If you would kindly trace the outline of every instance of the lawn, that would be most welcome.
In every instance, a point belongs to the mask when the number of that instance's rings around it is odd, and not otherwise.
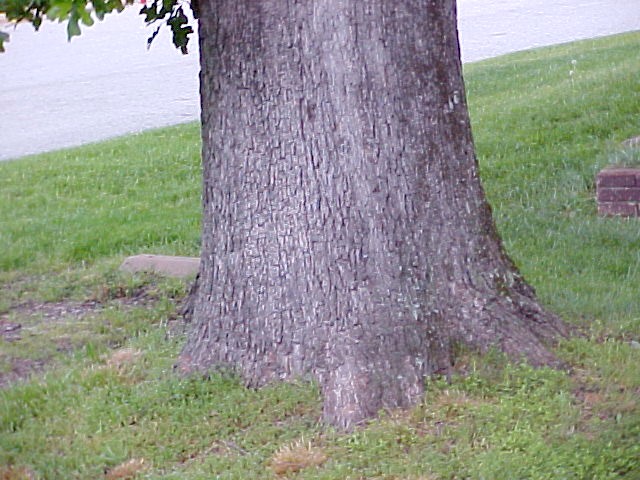
[[[172,369],[187,329],[177,313],[189,287],[188,281],[118,272],[118,264],[129,254],[150,252],[180,255],[198,255],[200,228],[200,126],[193,124],[157,130],[82,147],[0,163],[0,479],[254,479],[263,478],[336,479],[640,479],[640,220],[597,217],[594,183],[596,171],[608,164],[639,156],[622,148],[621,141],[640,134],[640,32],[520,53],[464,66],[481,175],[508,252],[546,305],[576,327],[577,335],[557,346],[557,353],[571,368],[565,372],[510,363],[499,353],[460,352],[452,379],[430,378],[423,403],[408,411],[381,412],[379,418],[347,435],[320,424],[321,400],[316,385],[301,382],[248,390],[233,377],[181,378]]]

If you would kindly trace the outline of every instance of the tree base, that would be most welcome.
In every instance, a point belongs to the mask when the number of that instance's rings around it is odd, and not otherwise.
[[[438,320],[441,325],[440,332],[448,332],[433,338],[432,329],[422,327],[422,339],[418,339],[414,334],[381,341],[382,336],[372,333],[353,342],[354,335],[344,332],[332,339],[325,354],[328,363],[318,362],[324,368],[307,370],[306,375],[312,376],[319,382],[324,400],[323,419],[326,423],[347,431],[377,415],[380,410],[392,410],[411,407],[419,403],[424,393],[425,378],[435,375],[450,375],[455,359],[456,344],[484,353],[493,348],[503,352],[514,362],[524,361],[536,367],[566,368],[550,348],[560,339],[570,335],[569,327],[557,316],[543,309],[532,296],[532,292],[519,293],[511,291],[510,296],[493,297],[491,301],[482,302],[477,298],[470,303],[471,307],[461,308]],[[269,368],[260,369],[263,375],[260,379],[252,369],[243,368],[242,364],[214,364],[203,362],[198,353],[185,349],[175,366],[181,374],[210,373],[211,367],[231,370],[241,375],[248,387],[259,387],[274,380],[277,376],[264,374]],[[187,323],[191,322],[199,282],[197,277],[182,312]],[[281,374],[278,378],[293,379],[305,371],[289,375]]]

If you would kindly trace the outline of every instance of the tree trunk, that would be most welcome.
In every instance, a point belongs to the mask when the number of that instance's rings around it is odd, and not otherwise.
[[[233,368],[253,387],[278,379],[313,376],[323,388],[325,421],[346,429],[386,408],[409,407],[421,398],[425,376],[450,367],[453,342],[462,342],[483,351],[494,345],[516,359],[523,357],[534,365],[554,364],[555,358],[544,345],[567,331],[559,319],[541,308],[503,249],[479,180],[462,79],[454,0],[202,0],[199,5],[204,186],[201,278],[193,302],[193,328],[178,363],[184,371],[204,371],[220,366]]]

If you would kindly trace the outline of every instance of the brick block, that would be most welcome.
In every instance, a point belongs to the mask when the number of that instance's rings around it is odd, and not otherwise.
[[[602,188],[598,189],[597,194],[598,201],[605,202],[640,202],[640,188],[633,187],[629,188]]]
[[[629,187],[640,186],[640,172],[638,169],[624,168],[607,168],[598,173],[596,183],[597,187]]]
[[[598,211],[599,215],[608,216],[637,217],[639,214],[638,205],[635,203],[613,202],[602,202],[598,204]]]

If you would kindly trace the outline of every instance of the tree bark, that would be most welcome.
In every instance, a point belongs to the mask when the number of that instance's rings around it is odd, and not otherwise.
[[[495,345],[515,359],[523,358],[537,366],[557,363],[546,344],[568,332],[560,320],[541,306],[504,251],[480,183],[467,110],[459,52],[454,0],[202,0],[199,5],[204,186],[201,278],[193,301],[193,328],[178,362],[183,371],[205,371],[219,367],[233,367],[251,387],[300,376],[316,378],[323,391],[325,421],[347,429],[385,408],[410,407],[422,397],[425,376],[450,368],[453,343],[461,342],[483,351]]]

